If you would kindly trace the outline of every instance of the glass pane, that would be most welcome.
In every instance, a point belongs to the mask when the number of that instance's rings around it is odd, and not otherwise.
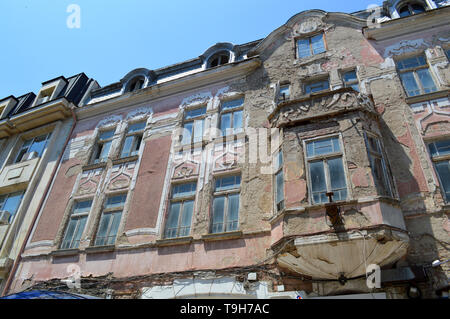
[[[173,238],[177,236],[177,232],[179,216],[181,204],[181,202],[174,202],[176,203],[172,203],[170,209],[168,218],[166,224],[166,228],[165,237],[168,238]]]
[[[352,87],[355,91],[360,92],[359,84],[353,84],[349,86]]]
[[[424,88],[424,93],[429,93],[437,91],[437,89],[433,80],[430,74],[429,69],[419,69],[421,70],[417,70],[417,74],[421,83],[423,88]]]
[[[280,171],[276,176],[276,202],[277,204],[284,200],[284,180],[283,171]]]
[[[146,122],[140,122],[138,123],[130,124],[128,128],[128,133],[130,133],[144,130],[145,126],[146,126]]]
[[[23,196],[23,192],[17,192],[15,193],[9,194],[6,200],[3,204],[2,210],[4,210],[8,211],[11,215],[10,220],[12,220],[12,217],[17,211],[21,202]]]
[[[325,52],[325,47],[323,39],[323,34],[321,34],[311,38],[311,42],[313,51],[313,54],[318,54],[324,52]]]
[[[344,75],[344,81],[347,82],[358,81],[357,77],[356,72],[355,70],[347,72]]]
[[[340,150],[339,138],[338,137],[335,137],[331,138],[312,141],[307,144],[307,156],[309,157],[321,155],[324,155],[332,153],[339,152]]]
[[[441,186],[445,194],[446,201],[450,203],[450,162],[448,161],[442,161],[444,162],[439,162],[435,164],[439,177],[441,184]]]
[[[211,232],[214,233],[219,233],[224,231],[223,222],[224,224],[224,215],[225,199],[224,195],[219,197],[214,197],[213,208],[212,224],[212,228]]]
[[[99,227],[96,238],[95,245],[100,246],[106,245],[107,239],[107,233],[109,224],[112,217],[112,214],[102,214]]]
[[[76,214],[85,212],[89,212],[92,204],[92,200],[87,200],[89,201],[85,201],[77,202],[74,207],[72,214]]]
[[[77,222],[79,220],[75,219],[71,219],[68,224],[66,229],[66,233],[63,241],[61,247],[62,249],[66,249],[71,248],[72,239],[74,235],[74,232],[76,228]]]
[[[41,136],[35,138],[32,145],[31,146],[28,151],[29,153],[36,152],[37,152],[38,156],[41,156],[46,146],[47,142],[47,138],[48,134]]]
[[[103,140],[112,138],[114,135],[114,130],[108,130],[110,131],[105,131],[100,133],[99,138],[99,140]]]
[[[398,61],[397,65],[400,70],[416,67],[426,65],[426,62],[424,56],[420,55],[415,57],[405,59]]]
[[[227,135],[231,127],[231,119],[232,113],[226,113],[221,116],[221,121],[220,128],[222,132],[222,135]],[[228,132],[227,131],[228,129]]]
[[[334,158],[336,159],[332,159],[328,160],[329,173],[330,175],[331,191],[339,190],[342,189],[346,188],[346,181],[342,158]]]
[[[404,73],[400,74],[401,79],[408,96],[413,96],[422,94],[421,93],[419,87],[417,84],[412,71],[407,73]]]
[[[328,200],[325,195],[327,191],[326,184],[324,168],[324,165],[322,161],[317,161],[315,162],[311,162],[309,165],[310,174],[313,199],[315,203],[327,202]]]
[[[193,209],[194,205],[194,201],[185,201],[183,205],[183,211],[181,223],[179,232],[179,236],[182,237],[188,236],[190,232],[190,228],[192,220]]]
[[[126,194],[122,194],[124,195],[120,195],[109,197],[108,198],[106,204],[106,208],[111,208],[120,207],[124,206],[124,204],[126,200]]]
[[[119,226],[120,224],[121,216],[122,212],[117,212],[112,214],[111,213],[113,219],[108,236],[107,245],[111,245],[114,244]]]
[[[233,231],[238,229],[239,211],[239,194],[233,194],[228,197],[228,216],[227,227],[226,231]]]
[[[407,5],[403,7],[399,10],[399,13],[400,17],[405,17],[410,15],[409,9]]]
[[[133,143],[134,137],[135,136],[128,136],[125,140],[121,155],[121,157],[126,157],[130,156],[131,152],[131,148]]]
[[[328,89],[329,89],[329,84],[328,80],[324,80],[326,81],[323,81],[312,83],[305,85],[305,91],[307,94],[321,91]]]
[[[194,122],[194,142],[201,142],[203,137],[203,131],[204,121],[202,120],[198,120]]]
[[[283,97],[283,94],[286,99],[289,98],[290,94],[290,86],[288,85],[284,85],[286,86],[281,86],[279,92],[279,96],[282,97]]]
[[[380,151],[377,139],[374,138],[370,136],[367,136],[368,146],[369,144],[369,150],[378,154],[381,154],[381,151]]]
[[[195,195],[196,189],[196,183],[184,183],[186,184],[182,184],[174,185],[173,187],[172,194],[172,198],[178,198],[182,197],[191,196]]]
[[[242,111],[238,111],[233,113],[233,121],[234,133],[237,133],[242,132],[243,124],[242,120],[242,116],[243,112]]]
[[[448,140],[438,141],[434,143],[430,144],[430,149],[432,156],[441,156],[450,154],[450,139]]]
[[[222,106],[222,110],[226,110],[240,107],[242,106],[244,102],[244,98],[241,98],[239,99],[228,101],[223,102]]]
[[[87,216],[82,216],[84,217],[78,218],[78,226],[71,245],[70,248],[78,248],[81,237],[84,230],[85,224],[86,224]]]
[[[386,178],[385,177],[383,162],[381,158],[375,157],[372,156],[370,160],[371,160],[371,165],[375,183],[380,194],[383,195],[389,195],[389,190]]]
[[[219,178],[216,181],[216,191],[221,191],[233,189],[241,187],[240,186],[241,179],[240,175],[236,175],[238,176],[230,176]]]
[[[101,151],[99,157],[100,161],[106,161],[106,160],[108,156],[112,141],[109,141],[100,146],[101,147]]]
[[[414,14],[418,14],[424,12],[425,12],[425,10],[423,6],[418,4],[413,4],[411,5],[412,11]]]
[[[193,119],[193,118],[206,114],[206,107],[201,107],[203,108],[199,108],[191,110],[186,111],[185,116],[185,120]]]
[[[311,52],[309,43],[309,39],[303,39],[297,41],[298,52],[298,56],[301,58],[303,58],[311,56]]]
[[[274,166],[275,166],[274,168],[276,171],[282,167],[283,163],[283,154],[280,150],[275,156],[275,162]]]
[[[185,123],[183,133],[182,142],[181,142],[183,145],[192,143],[191,142],[191,138],[193,129],[193,122],[188,122],[190,123]]]

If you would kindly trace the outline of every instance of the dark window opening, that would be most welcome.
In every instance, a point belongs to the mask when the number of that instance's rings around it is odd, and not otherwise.
[[[407,4],[405,5],[398,10],[400,17],[404,17],[416,14],[422,13],[426,11],[423,5],[417,4]]]
[[[211,57],[210,60],[209,67],[214,67],[219,66],[224,64],[229,63],[230,57],[229,53],[223,52],[221,52]]]
[[[128,92],[132,92],[143,88],[144,83],[144,79],[143,78],[139,78],[132,81],[129,87]]]

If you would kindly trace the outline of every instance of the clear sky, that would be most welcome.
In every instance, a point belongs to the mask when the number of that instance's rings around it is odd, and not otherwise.
[[[104,86],[120,80],[128,72],[139,67],[155,69],[197,57],[208,48],[218,42],[230,42],[236,44],[241,44],[266,37],[272,31],[284,24],[290,17],[304,10],[317,9],[333,12],[344,12],[349,13],[365,9],[372,4],[381,4],[382,0],[225,0],[167,0],[163,1],[149,0],[0,0],[0,39],[2,46],[0,57],[0,99],[10,95],[19,96],[32,91],[37,93],[43,82],[61,75],[67,77],[84,72]],[[80,28],[68,28],[67,21],[73,12],[66,12],[70,4],[77,4],[80,9]]]

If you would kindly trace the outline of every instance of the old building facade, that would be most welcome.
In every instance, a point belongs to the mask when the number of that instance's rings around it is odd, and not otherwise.
[[[299,13],[264,39],[240,45],[219,42],[195,59],[155,70],[135,69],[118,82],[101,88],[93,84],[74,112],[75,125],[67,145],[61,143],[62,156],[21,254],[20,261],[5,285],[5,294],[35,287],[69,289],[107,298],[189,298],[198,297],[255,298],[315,298],[340,295],[362,295],[372,298],[436,297],[448,291],[449,257],[450,164],[449,83],[449,7],[445,1],[386,1],[373,20],[373,9],[349,14],[311,10]],[[373,282],[366,277],[371,266],[375,270]]]

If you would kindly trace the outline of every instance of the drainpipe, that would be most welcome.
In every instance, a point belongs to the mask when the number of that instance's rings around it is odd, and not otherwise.
[[[74,110],[74,106],[70,107],[73,119],[73,122],[71,130],[65,142],[58,160],[55,164],[51,177],[48,182],[46,188],[40,201],[37,209],[27,233],[22,245],[19,253],[10,272],[6,283],[1,296],[5,296],[9,289],[16,272],[19,264],[21,260],[21,256],[23,253],[30,236],[43,205],[45,198],[46,198],[56,174],[57,169],[61,161],[63,155],[71,137],[75,128],[77,121],[76,116]]]

